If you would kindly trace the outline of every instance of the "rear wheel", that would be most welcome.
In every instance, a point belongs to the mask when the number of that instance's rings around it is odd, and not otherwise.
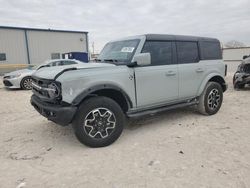
[[[73,125],[75,132],[75,134],[79,141],[84,144],[91,147],[102,147],[107,146],[111,144],[118,139],[122,132],[125,122],[125,117],[123,112],[120,106],[113,100],[109,98],[105,97],[94,97],[88,99],[81,104],[75,118],[74,117]]]
[[[21,88],[25,90],[31,90],[32,88],[32,78],[30,77],[24,77],[21,82]]]
[[[211,115],[216,114],[219,110],[221,106],[223,99],[223,92],[222,88],[220,84],[216,82],[208,82],[199,100],[198,109],[199,112],[205,115]]]

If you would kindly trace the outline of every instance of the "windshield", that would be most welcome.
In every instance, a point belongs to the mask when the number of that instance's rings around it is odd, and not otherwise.
[[[119,41],[111,42],[105,45],[105,46],[98,57],[98,59],[96,60],[103,61],[118,62],[123,62],[127,63],[131,62],[131,60],[135,52],[140,40],[138,39],[133,39],[135,40],[131,40]]]
[[[28,67],[28,69],[33,70],[37,70],[43,67],[48,67],[51,65],[48,65],[49,61],[45,61],[43,64],[31,65]]]
[[[27,68],[30,70],[35,70],[41,65],[29,65]]]

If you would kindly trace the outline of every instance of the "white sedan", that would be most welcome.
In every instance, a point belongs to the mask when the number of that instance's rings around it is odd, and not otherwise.
[[[3,78],[3,82],[5,86],[5,87],[13,89],[15,88],[19,88],[27,90],[30,90],[32,87],[31,82],[32,84],[32,79],[31,77],[34,72],[39,69],[46,67],[60,66],[71,65],[76,65],[85,63],[74,59],[56,59],[54,60],[49,60],[45,62],[45,63],[31,68],[18,70],[5,74]]]

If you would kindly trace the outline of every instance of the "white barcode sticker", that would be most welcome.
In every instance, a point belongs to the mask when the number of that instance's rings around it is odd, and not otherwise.
[[[121,52],[132,53],[134,51],[134,47],[123,47],[121,50]]]

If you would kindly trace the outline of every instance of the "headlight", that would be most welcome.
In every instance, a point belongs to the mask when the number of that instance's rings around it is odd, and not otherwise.
[[[21,75],[22,74],[17,74],[15,75],[10,75],[9,77],[10,79],[20,77]]]
[[[52,83],[48,85],[48,93],[50,98],[56,98],[60,96],[60,92],[61,92],[59,87],[56,83]]]

